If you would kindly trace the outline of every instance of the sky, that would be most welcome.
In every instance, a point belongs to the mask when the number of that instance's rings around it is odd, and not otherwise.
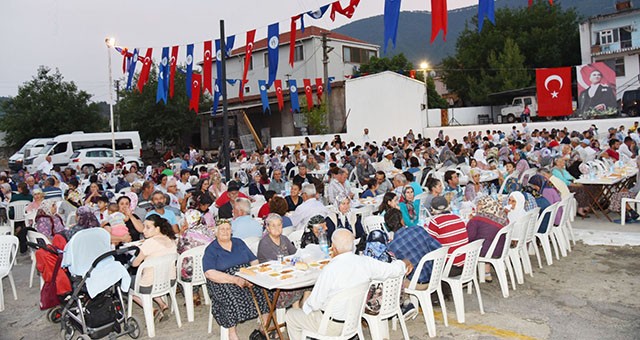
[[[266,38],[267,25],[279,21],[281,33],[289,31],[290,17],[299,13],[314,10],[333,1],[327,0],[141,0],[134,1],[115,0],[3,0],[0,5],[0,44],[4,52],[0,54],[0,96],[15,96],[20,85],[32,79],[40,65],[59,69],[66,81],[75,81],[79,88],[93,95],[92,101],[109,101],[108,60],[108,50],[104,42],[106,36],[116,37],[116,45],[125,47],[154,48],[154,58],[160,54],[160,47],[181,45],[178,63],[184,62],[184,44],[196,43],[195,51],[202,51],[202,41],[217,39],[219,35],[219,20],[225,19],[225,35],[237,35],[236,46],[243,46],[246,30],[256,29],[256,40]],[[356,20],[383,14],[384,0],[361,0],[353,18],[347,19],[338,14],[335,22],[331,22],[328,14],[318,21],[306,17],[305,24],[332,29]],[[429,0],[403,0],[401,10],[431,10]],[[114,79],[122,77],[122,58],[113,50],[112,55],[112,72]],[[475,5],[479,0],[448,0],[448,9],[453,9]],[[201,55],[195,54],[195,60],[201,60]],[[348,0],[341,0],[343,5],[348,4]]]

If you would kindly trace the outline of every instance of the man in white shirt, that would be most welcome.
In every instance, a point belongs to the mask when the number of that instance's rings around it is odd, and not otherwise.
[[[368,142],[370,142],[370,139],[369,132],[368,128],[365,128],[364,131],[364,133],[362,137],[362,141],[363,145]]]
[[[262,227],[256,220],[251,217],[251,201],[245,198],[237,198],[233,210],[233,214],[234,218],[232,222],[232,228],[233,236],[242,239],[250,237],[262,237]]]
[[[304,229],[307,224],[309,219],[314,216],[319,215],[326,217],[328,216],[328,209],[320,202],[316,198],[316,190],[314,185],[308,183],[303,185],[301,190],[302,194],[303,203],[295,209],[294,213],[290,216],[294,229],[299,230]]]
[[[627,160],[634,158],[631,149],[633,146],[634,140],[630,137],[628,136],[624,138],[624,141],[617,150],[621,157],[623,157]]]
[[[47,156],[43,162],[38,165],[37,171],[41,172],[48,175],[49,174],[50,174],[53,168],[52,160],[51,156]]]
[[[597,152],[593,149],[590,146],[590,142],[588,139],[584,139],[579,143],[581,144],[574,149],[578,152],[582,161],[586,163],[594,160],[596,156]]]
[[[190,182],[189,183],[189,179],[191,175],[190,171],[186,169],[182,169],[180,173],[180,180],[176,182],[177,187],[183,197],[185,195],[187,190],[192,188],[192,186]]]
[[[390,149],[385,149],[383,153],[383,157],[381,161],[375,164],[374,166],[377,170],[386,172],[391,171],[394,167],[394,165],[392,161],[393,157],[393,151],[389,150]]]
[[[330,182],[327,188],[326,194],[329,204],[334,204],[332,205],[337,206],[336,198],[341,194],[346,197],[353,198],[353,194],[350,190],[346,183],[348,173],[346,169],[339,169],[338,174],[333,177]]]
[[[287,331],[291,340],[300,340],[303,329],[316,331],[319,327],[323,312],[334,295],[345,289],[352,288],[372,280],[379,280],[383,281],[391,277],[396,277],[411,272],[413,268],[410,262],[405,259],[388,263],[382,262],[366,256],[360,256],[353,253],[353,246],[354,238],[353,233],[346,229],[337,229],[332,236],[332,250],[335,255],[329,264],[321,272],[309,297],[305,302],[302,309],[290,309],[286,315]],[[330,322],[327,335],[339,335],[343,324],[336,322]],[[344,320],[345,309],[335,311],[335,320]]]

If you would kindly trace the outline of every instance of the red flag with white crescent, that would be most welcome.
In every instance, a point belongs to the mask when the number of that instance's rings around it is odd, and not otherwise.
[[[565,116],[572,113],[572,94],[571,90],[572,84],[571,67],[561,67],[559,68],[550,68],[536,69],[536,82],[538,105],[538,116]]]
[[[336,12],[341,14],[345,16],[350,19],[354,14],[355,10],[358,5],[360,1],[361,0],[350,0],[350,1],[349,5],[343,8],[339,0],[331,4],[331,10],[330,17],[332,21],[335,21],[335,14]]]
[[[274,82],[275,88],[278,104],[279,110],[282,111],[284,104],[282,89],[282,81],[278,79],[277,78]]]
[[[244,63],[243,75],[241,85],[242,90],[247,82],[247,74],[250,64],[253,49],[256,30],[255,29],[246,32],[245,60]],[[240,101],[243,101],[244,99],[243,95],[244,91],[241,90],[239,94]]]
[[[295,50],[296,32],[297,28],[296,21],[301,18],[303,14],[299,14],[301,15],[293,16],[291,18],[290,34],[289,59],[289,63],[293,68],[294,64]]]
[[[212,41],[210,40],[204,42],[204,51],[203,74],[203,87],[205,91],[208,90],[210,94],[213,94],[212,85]]]
[[[416,70],[410,70],[410,78],[415,79],[416,77]]]
[[[446,0],[431,0],[432,18],[431,43],[433,43],[441,29],[443,32],[443,41],[446,41],[447,27],[448,25],[447,20],[448,22],[447,5]]]
[[[200,97],[201,89],[202,78],[200,74],[193,73],[192,76],[192,82],[191,87],[192,85],[191,91],[192,95],[190,100],[189,109],[190,110],[194,110],[197,114],[199,111],[199,101]]]
[[[322,96],[324,88],[323,87],[323,79],[321,78],[316,78],[315,80],[316,88],[316,92],[319,104],[320,103],[322,102]]]
[[[148,48],[145,55],[143,59],[143,66],[138,80],[137,87],[138,91],[142,93],[144,86],[147,82],[149,77],[149,73],[151,68],[152,62],[152,48]]]
[[[169,86],[169,94],[170,98],[173,98],[174,92],[174,82],[177,63],[178,54],[179,46],[178,47],[177,45],[172,47],[170,61],[170,65]]]
[[[304,89],[305,87],[305,93],[307,101],[307,106],[309,111],[311,111],[313,106],[313,100],[311,83],[310,79],[303,79]]]

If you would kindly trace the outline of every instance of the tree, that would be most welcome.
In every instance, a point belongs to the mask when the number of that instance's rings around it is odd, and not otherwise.
[[[401,53],[390,58],[385,57],[381,58],[376,57],[372,57],[369,62],[361,65],[359,69],[355,74],[357,76],[377,73],[387,71],[392,71],[407,76],[411,70],[415,70],[412,63],[408,61],[404,54]],[[429,108],[448,108],[448,102],[438,94],[436,90],[434,81],[432,77],[428,77],[427,85],[428,91],[428,102]],[[416,72],[416,79],[424,82],[424,76],[422,72]]]
[[[189,143],[191,134],[198,129],[199,121],[195,112],[189,110],[189,99],[186,94],[186,75],[178,70],[175,75],[174,98],[167,98],[167,103],[161,102],[156,103],[157,77],[157,69],[153,67],[149,75],[149,79],[141,93],[134,89],[130,91],[120,90],[120,100],[117,106],[117,112],[120,118],[121,129],[139,131],[142,140],[149,141],[159,140],[177,146],[185,146]],[[200,96],[200,112],[210,110],[212,106],[211,96]]]
[[[91,95],[85,91],[79,90],[73,82],[64,81],[62,74],[57,70],[53,71],[45,66],[40,66],[32,80],[27,82],[20,86],[17,95],[9,100],[2,103],[2,111],[6,112],[0,119],[0,130],[6,132],[5,142],[12,147],[19,147],[31,138],[53,137],[58,135],[80,130],[87,132],[107,131],[109,125],[99,116],[97,105],[90,102]]]
[[[477,18],[473,18],[459,37],[456,43],[456,55],[443,59],[444,79],[447,87],[458,94],[466,104],[489,104],[493,102],[487,95],[500,89],[514,89],[510,86],[531,86],[535,68],[575,65],[581,63],[578,26],[581,19],[574,9],[563,10],[559,3],[549,6],[547,1],[538,0],[531,7],[514,9],[506,8],[496,10],[496,25],[486,24],[481,32],[477,32]],[[510,65],[493,70],[502,53],[502,59],[509,61]],[[528,84],[522,85],[524,70],[528,73],[530,80]],[[521,67],[519,60],[524,57]],[[516,46],[521,52],[516,54]],[[491,59],[492,52],[496,59]]]

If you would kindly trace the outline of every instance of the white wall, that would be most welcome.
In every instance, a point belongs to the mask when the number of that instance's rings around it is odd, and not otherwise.
[[[398,74],[394,72],[384,72],[345,81],[345,111],[348,115],[347,122],[347,140],[352,140],[360,143],[364,128],[368,128],[371,140],[380,141],[393,135],[398,136],[404,136],[411,128],[416,135],[422,131],[422,126],[426,125],[425,111],[420,107],[424,102],[424,83]]]
[[[492,114],[490,106],[482,106],[480,107],[472,107],[450,108],[447,111],[448,118],[447,121],[449,122],[453,116],[460,125],[474,125],[479,124],[478,117],[480,115],[489,115],[490,118]],[[428,117],[429,115],[428,127],[437,127],[441,126],[441,109],[429,109]]]
[[[328,142],[332,141],[335,135],[341,135],[342,140],[349,141],[351,140],[346,137],[346,134],[329,134],[325,135],[316,135],[300,136],[278,137],[271,138],[271,144],[272,150],[279,146],[289,145],[294,144],[299,144],[304,142],[305,137],[309,137],[312,143],[321,142],[321,143]]]

